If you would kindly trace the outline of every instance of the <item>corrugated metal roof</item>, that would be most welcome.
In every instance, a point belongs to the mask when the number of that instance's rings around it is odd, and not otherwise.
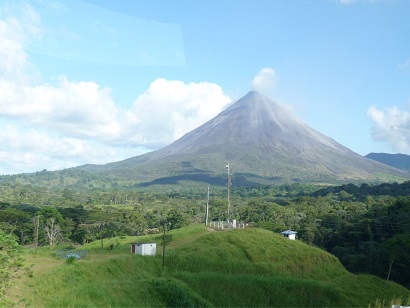
[[[288,235],[297,234],[298,232],[290,230],[286,230],[286,231],[281,232],[281,234],[286,235]]]

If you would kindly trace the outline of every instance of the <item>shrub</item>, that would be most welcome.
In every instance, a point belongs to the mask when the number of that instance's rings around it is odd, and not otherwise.
[[[23,269],[23,260],[21,256],[20,246],[17,243],[12,235],[4,233],[0,228],[0,306],[5,306],[10,303],[7,299],[6,294],[14,279],[17,278]]]
[[[80,258],[81,257],[75,254],[71,254],[67,256],[66,259],[65,263],[69,265],[73,264],[77,261],[76,260]]]

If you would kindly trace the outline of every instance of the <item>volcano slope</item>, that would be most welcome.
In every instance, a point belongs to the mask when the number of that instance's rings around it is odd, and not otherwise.
[[[155,184],[174,184],[184,180],[221,185],[226,185],[225,166],[228,161],[232,161],[235,181],[237,185],[245,185],[255,183],[269,183],[283,181],[324,182],[329,183],[352,182],[383,182],[408,178],[409,174],[365,157],[354,152],[323,134],[311,128],[296,118],[290,111],[258,92],[251,91],[214,118],[162,149],[118,162],[104,165],[84,165],[78,169],[98,174],[142,182],[146,185]]]

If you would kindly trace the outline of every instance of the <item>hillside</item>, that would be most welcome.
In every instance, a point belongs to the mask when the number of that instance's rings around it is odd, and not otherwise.
[[[109,174],[121,179],[132,179],[146,184],[171,184],[186,180],[222,185],[226,183],[224,168],[228,160],[232,161],[235,180],[238,185],[245,185],[255,183],[268,183],[284,181],[323,182],[332,183],[354,181],[387,181],[392,178],[407,178],[408,174],[360,155],[354,152],[321,133],[311,128],[299,120],[285,108],[258,92],[251,91],[214,118],[167,146],[159,150],[119,162],[102,165],[90,165],[82,166],[77,169],[103,175]]]
[[[401,153],[396,154],[382,153],[370,153],[365,156],[368,158],[393,167],[402,170],[406,171],[410,171],[410,156],[405,154],[399,154]]]
[[[291,241],[269,231],[258,229],[210,232],[203,226],[197,225],[169,232],[170,243],[167,248],[165,273],[161,273],[161,248],[157,248],[157,257],[143,257],[129,254],[129,243],[136,241],[136,238],[124,237],[117,240],[121,243],[111,251],[98,248],[99,243],[91,243],[80,249],[89,249],[88,257],[71,265],[64,264],[64,260],[57,260],[44,251],[36,257],[27,252],[27,263],[34,263],[34,277],[15,286],[15,292],[22,290],[27,297],[26,302],[30,306],[55,307],[78,306],[146,307],[183,306],[260,306],[346,307],[374,305],[378,302],[387,305],[394,303],[406,303],[410,294],[409,290],[391,282],[387,285],[381,279],[368,275],[353,275],[344,269],[337,258],[319,249],[307,245],[299,241]],[[153,241],[152,237],[141,237],[137,240]],[[160,245],[161,235],[153,239]]]

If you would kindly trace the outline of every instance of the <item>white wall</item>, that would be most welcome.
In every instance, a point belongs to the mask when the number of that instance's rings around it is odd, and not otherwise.
[[[156,256],[156,243],[142,243],[136,246],[136,253],[142,255]]]

